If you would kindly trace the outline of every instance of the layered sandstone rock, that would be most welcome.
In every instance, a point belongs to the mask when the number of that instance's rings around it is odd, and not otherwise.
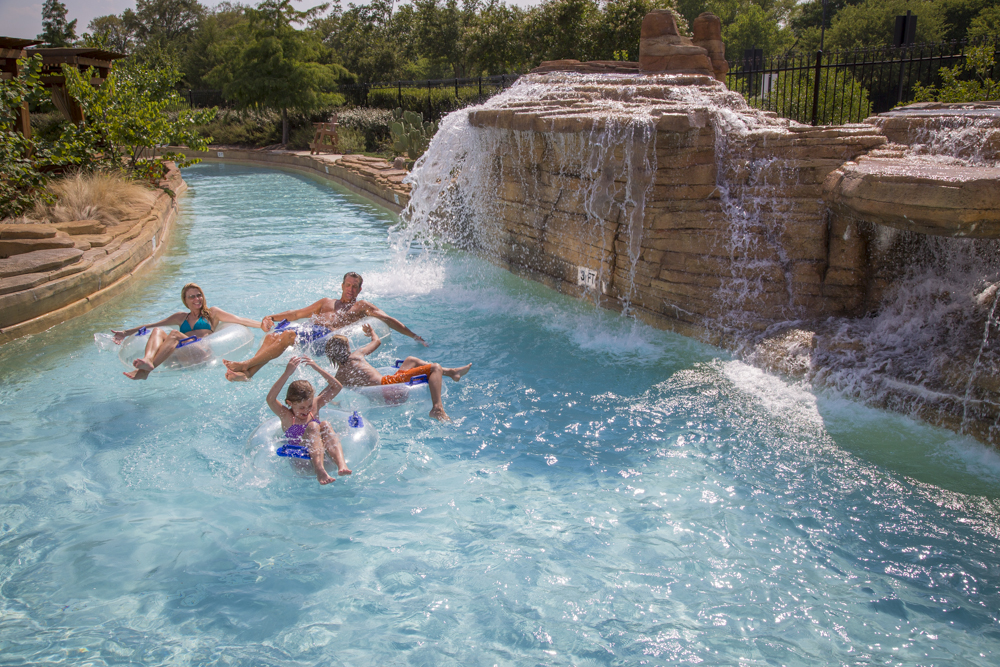
[[[680,36],[673,13],[669,10],[653,10],[644,17],[640,31],[639,62],[640,71],[649,72],[669,72],[715,75],[712,63],[705,49],[692,43],[691,38]]]
[[[722,40],[720,19],[715,15],[709,12],[704,12],[695,19],[692,25],[693,36],[692,43],[696,46],[703,48],[710,59],[716,80],[724,83],[729,66],[725,58],[725,47]]]
[[[561,289],[575,289],[582,266],[601,276],[601,290],[609,297],[627,297],[640,316],[681,331],[706,333],[713,323],[739,310],[747,327],[764,328],[784,318],[857,313],[864,303],[864,241],[855,222],[828,225],[822,198],[824,179],[841,165],[886,142],[870,125],[813,129],[749,109],[742,99],[708,76],[647,75],[638,79],[607,75],[570,83],[551,73],[552,92],[532,101],[470,112],[473,127],[520,134],[498,142],[518,149],[500,154],[497,217],[501,230],[496,250],[502,263],[525,270]],[[634,233],[636,193],[618,181],[628,172],[650,183],[641,218],[641,245],[631,258],[630,234]],[[655,172],[646,175],[626,164],[630,135],[655,147]],[[729,134],[720,145],[720,124],[728,122],[719,109],[739,109],[753,126],[750,131]],[[632,134],[616,139],[595,171],[591,146],[600,132],[618,134],[632,122]],[[733,279],[754,284],[753,298],[740,298]],[[737,202],[743,207],[742,218],[731,215]],[[531,83],[546,82],[546,76],[534,76]]]
[[[908,231],[934,235],[979,238],[1000,238],[1000,168],[942,163],[911,158],[873,158],[845,164],[830,175],[825,186],[824,197],[838,216],[847,219],[872,222]]]
[[[159,251],[175,215],[175,197],[187,188],[178,169],[171,164],[165,177],[159,184],[162,189],[152,205],[111,226],[95,220],[72,221],[53,224],[0,224],[0,343],[43,330],[88,311],[119,293],[128,278]]]
[[[530,73],[541,74],[559,72],[572,72],[586,74],[632,74],[656,72],[674,74],[693,74],[710,76],[723,83],[729,66],[725,59],[725,49],[721,37],[721,24],[718,17],[708,12],[701,14],[694,22],[694,39],[680,35],[673,13],[668,10],[655,10],[645,16],[641,27],[639,62],[615,61],[582,61],[571,59],[544,61]]]

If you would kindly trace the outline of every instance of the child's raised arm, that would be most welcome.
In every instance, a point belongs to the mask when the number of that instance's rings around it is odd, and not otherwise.
[[[302,357],[295,356],[290,359],[285,370],[282,374],[276,381],[268,393],[266,399],[267,404],[272,411],[281,418],[289,409],[277,401],[278,396],[281,390],[288,379],[303,360]]]
[[[359,348],[356,352],[363,356],[367,356],[376,350],[381,345],[380,337],[369,324],[363,324],[362,329],[363,333],[371,338],[371,342]]]
[[[317,411],[330,402],[333,398],[339,394],[343,386],[334,376],[311,359],[305,358],[305,363],[318,372],[328,383],[326,388],[317,396],[315,405]]]

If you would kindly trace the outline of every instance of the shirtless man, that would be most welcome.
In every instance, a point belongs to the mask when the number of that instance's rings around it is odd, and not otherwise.
[[[341,298],[337,299],[324,298],[304,308],[282,312],[263,318],[272,322],[279,322],[284,319],[290,321],[311,318],[320,334],[352,324],[365,317],[373,317],[382,321],[390,328],[412,338],[426,347],[427,343],[402,323],[368,302],[356,300],[362,288],[363,278],[356,272],[349,272],[343,277]],[[231,381],[247,381],[267,363],[280,355],[297,340],[298,332],[292,329],[286,329],[268,334],[256,354],[248,360],[241,362],[222,360],[227,369],[226,378]]]
[[[454,368],[444,368],[438,363],[424,361],[416,357],[410,356],[405,359],[394,375],[384,376],[367,362],[365,357],[375,351],[380,345],[380,339],[369,324],[363,324],[362,332],[371,339],[369,343],[352,352],[349,341],[346,337],[338,335],[331,336],[326,343],[326,354],[329,360],[338,366],[336,378],[343,386],[353,387],[382,386],[405,383],[417,375],[426,375],[433,406],[429,415],[440,421],[451,421],[444,409],[441,396],[443,376],[447,376],[457,383],[471,368],[471,364]]]

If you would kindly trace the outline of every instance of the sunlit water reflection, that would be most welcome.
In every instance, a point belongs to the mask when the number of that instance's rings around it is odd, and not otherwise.
[[[391,215],[302,175],[213,163],[184,171],[191,188],[166,257],[118,302],[41,334],[0,347],[3,440],[0,455],[0,664],[284,665],[761,664],[995,664],[1000,640],[997,620],[1000,457],[972,441],[767,375],[713,348],[600,311],[460,253],[400,260],[388,251]],[[400,335],[389,338],[378,359],[417,354],[452,365],[472,361],[474,370],[447,397],[453,424],[439,425],[418,412],[370,413],[382,436],[375,458],[351,477],[326,488],[247,448],[247,436],[268,414],[263,397],[283,366],[272,363],[249,385],[229,385],[219,369],[156,375],[143,384],[126,381],[116,355],[96,349],[91,333],[159,318],[180,308],[179,289],[192,279],[203,286],[211,304],[253,318],[333,294],[348,269],[366,276],[363,295],[431,341],[427,351]]]

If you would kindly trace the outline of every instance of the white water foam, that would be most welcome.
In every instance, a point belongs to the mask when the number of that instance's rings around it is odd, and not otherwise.
[[[403,213],[403,224],[393,230],[393,246],[398,253],[406,253],[416,241],[431,249],[442,242],[496,257],[500,254],[501,231],[496,222],[502,212],[500,193],[505,181],[518,183],[527,191],[540,189],[537,159],[540,154],[561,187],[575,180],[578,191],[560,193],[560,198],[578,199],[585,222],[579,239],[601,249],[603,256],[615,255],[603,232],[604,221],[618,217],[619,237],[624,239],[628,264],[619,299],[627,313],[642,240],[642,223],[656,173],[656,124],[658,117],[653,108],[597,96],[588,110],[602,117],[587,133],[554,133],[546,140],[539,133],[472,127],[468,114],[478,110],[514,109],[539,102],[554,104],[579,97],[579,86],[601,81],[592,75],[569,74],[522,78],[513,87],[479,106],[457,111],[444,118],[427,152],[417,163],[407,181],[414,186],[409,206]],[[614,277],[601,265],[592,295],[597,302]],[[621,98],[629,98],[627,86]]]

